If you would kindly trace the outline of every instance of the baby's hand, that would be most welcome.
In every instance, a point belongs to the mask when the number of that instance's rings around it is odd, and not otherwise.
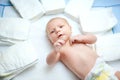
[[[61,39],[57,40],[54,44],[55,50],[58,52],[63,45],[64,45],[65,41]]]

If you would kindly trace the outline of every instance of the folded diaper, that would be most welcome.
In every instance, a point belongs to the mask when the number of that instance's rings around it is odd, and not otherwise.
[[[27,41],[23,41],[25,42],[21,42],[14,45],[8,48],[4,51],[3,50],[0,54],[0,80],[2,79],[3,80],[9,80],[25,70],[26,69],[32,66],[37,63],[38,59],[37,54],[31,43]]]
[[[55,14],[63,12],[65,7],[65,1],[63,0],[41,0],[41,4],[42,3],[45,10],[45,14]]]
[[[20,18],[0,18],[0,43],[4,42],[3,43],[3,44],[10,45],[15,43],[21,41],[27,40],[30,26],[30,22],[28,20]]]
[[[79,16],[79,21],[84,32],[94,32],[92,33],[97,32],[108,31],[109,30],[117,24],[117,20],[115,16],[112,11],[112,10],[111,6],[110,8],[93,8],[87,13],[80,13]]]
[[[77,19],[79,19],[78,15],[79,17],[79,13],[88,13],[88,12],[92,6],[92,5],[94,1],[95,0],[70,0],[66,6],[65,11],[64,11],[66,15],[67,13],[67,17],[68,16],[74,20],[78,22],[79,20]]]
[[[34,18],[43,16],[44,12],[44,11],[43,7],[39,1],[40,0],[10,0],[13,5],[19,13],[21,16],[22,17],[28,19],[34,19]]]
[[[113,34],[104,36],[99,36],[96,43],[96,50],[98,54],[99,55],[105,59],[105,61],[112,61],[120,59],[120,33],[115,33],[117,34]]]

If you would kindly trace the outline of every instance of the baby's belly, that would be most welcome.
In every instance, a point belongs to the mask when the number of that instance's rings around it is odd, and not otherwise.
[[[63,53],[62,54],[61,59],[64,64],[72,71],[78,76],[78,77],[83,78],[86,76],[93,66],[96,60],[97,56],[93,50],[92,50],[88,47],[82,46],[84,47],[80,46],[78,47],[76,46],[73,47]]]

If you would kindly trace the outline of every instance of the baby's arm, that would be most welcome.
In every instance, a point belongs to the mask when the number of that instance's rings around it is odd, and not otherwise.
[[[61,39],[57,40],[53,45],[55,49],[56,50],[54,50],[47,56],[47,60],[46,60],[48,65],[54,65],[58,60],[59,62],[60,56],[60,51],[59,53],[60,48],[64,45],[65,41]]]
[[[47,57],[46,61],[48,65],[54,65],[58,60],[59,62],[60,54],[60,53],[55,51],[55,50],[51,52]]]
[[[97,39],[96,36],[92,35],[93,34],[88,34],[82,35],[78,34],[80,35],[77,35],[71,38],[70,42],[73,43],[78,43],[91,44],[95,43]]]

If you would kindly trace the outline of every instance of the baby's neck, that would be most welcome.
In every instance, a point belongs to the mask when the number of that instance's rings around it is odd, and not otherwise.
[[[71,45],[69,40],[67,40],[63,46],[70,46]]]

